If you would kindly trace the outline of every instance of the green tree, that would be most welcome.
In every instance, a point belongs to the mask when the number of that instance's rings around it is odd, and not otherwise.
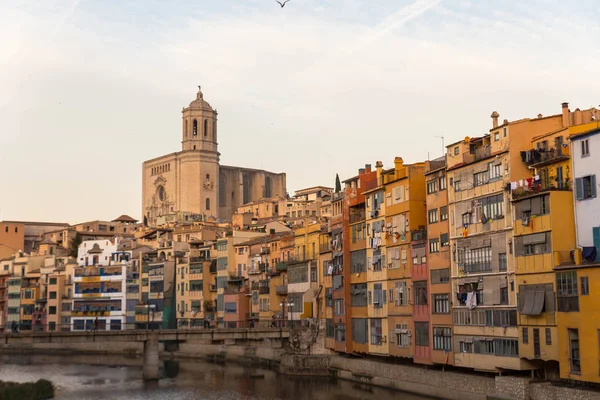
[[[78,253],[78,249],[81,243],[82,243],[82,239],[81,235],[77,232],[76,231],[75,237],[71,240],[70,245],[70,256],[73,257],[77,257]]]
[[[340,179],[338,174],[336,172],[335,187],[335,192],[337,193],[341,192],[341,184]]]

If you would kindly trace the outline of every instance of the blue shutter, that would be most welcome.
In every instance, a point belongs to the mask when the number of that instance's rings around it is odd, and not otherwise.
[[[593,243],[596,248],[597,253],[596,254],[596,262],[600,261],[600,227],[593,227]]]
[[[583,182],[582,178],[576,178],[575,182],[576,184],[576,199],[579,200],[583,200],[584,196],[584,193]]]
[[[591,197],[594,198],[595,198],[597,194],[596,190],[597,190],[595,174],[590,176],[591,188]]]

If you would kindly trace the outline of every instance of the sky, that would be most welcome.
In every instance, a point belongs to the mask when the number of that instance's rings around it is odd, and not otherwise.
[[[336,172],[342,180],[356,175],[359,168],[379,160],[389,168],[397,155],[412,163],[442,156],[442,135],[445,144],[489,132],[492,112],[499,111],[501,121],[561,113],[561,102],[570,102],[570,109],[599,106],[600,11],[593,0],[489,0],[291,0],[282,8],[273,0],[0,0],[0,220],[75,222],[112,219],[124,213],[140,219],[142,161],[181,149],[181,109],[194,99],[199,84],[206,98],[219,112],[219,147],[221,163],[287,173],[288,192],[315,185],[334,186]]]

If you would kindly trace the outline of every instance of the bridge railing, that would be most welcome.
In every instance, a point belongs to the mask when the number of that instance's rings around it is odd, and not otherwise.
[[[100,332],[123,331],[144,331],[179,330],[183,331],[196,330],[237,329],[283,329],[294,328],[319,324],[319,320],[313,319],[291,320],[278,318],[260,319],[255,319],[239,321],[219,321],[199,319],[178,319],[176,327],[171,327],[166,323],[159,321],[146,321],[131,323],[119,323],[99,320],[96,326],[93,319],[89,318],[83,323],[55,324],[51,323],[30,325],[26,324],[18,324],[14,325],[10,323],[0,327],[0,334],[28,334],[58,332]],[[324,327],[324,321],[320,324]]]

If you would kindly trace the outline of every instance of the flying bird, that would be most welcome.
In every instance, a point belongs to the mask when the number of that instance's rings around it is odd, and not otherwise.
[[[286,3],[290,1],[291,0],[285,0],[282,2],[278,1],[280,0],[275,0],[281,7],[282,8],[284,7]]]

